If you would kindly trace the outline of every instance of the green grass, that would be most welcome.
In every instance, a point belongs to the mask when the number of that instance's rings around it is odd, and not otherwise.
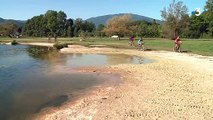
[[[213,56],[213,40],[185,40],[187,41],[183,41],[182,49],[185,51],[186,51],[202,55]]]
[[[84,41],[80,41],[80,38],[58,38],[58,41],[61,43],[75,44],[87,46],[92,45],[105,45],[109,47],[117,48],[136,49],[135,47],[128,46],[129,39],[127,38],[123,38],[120,40],[109,38],[90,38]],[[209,56],[213,56],[213,39],[182,39],[183,44],[182,45],[181,47],[183,52],[192,53]],[[159,38],[146,38],[144,39],[145,45],[145,47],[150,50],[160,50],[173,51],[174,44],[174,40],[171,40]],[[16,40],[18,42],[47,42],[48,39],[46,38],[22,38],[18,39],[12,38],[0,38],[0,42],[5,42],[3,43],[14,41],[12,40]],[[137,44],[137,40],[136,38],[135,44]],[[54,42],[53,38],[52,41],[53,42]]]

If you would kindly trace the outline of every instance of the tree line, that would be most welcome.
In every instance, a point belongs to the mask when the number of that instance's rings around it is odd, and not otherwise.
[[[186,38],[213,38],[213,0],[208,0],[206,1],[206,5],[204,7],[204,12],[201,13],[200,11],[193,11],[191,15],[188,14],[188,10],[186,5],[184,5],[182,1],[177,1],[177,2],[174,0],[173,1],[169,6],[168,8],[164,8],[161,12],[161,15],[164,21],[164,22],[162,25],[162,30],[164,37],[173,38],[178,35],[179,35]]]
[[[22,30],[20,26],[19,28],[15,23],[8,23],[4,24],[0,24],[0,36],[6,36],[4,35],[11,37],[17,37],[21,34]]]
[[[121,36],[119,37],[127,36],[133,34],[138,35],[142,35],[146,37],[157,37],[159,36],[158,29],[158,25],[154,19],[153,23],[149,23],[145,21],[134,21],[132,20],[131,15],[117,16],[113,17],[110,21],[109,19],[107,26],[101,24],[96,28],[94,23],[82,20],[83,19],[79,18],[75,20],[71,19],[67,19],[67,18],[66,14],[62,11],[58,11],[60,12],[49,10],[44,15],[36,16],[28,20],[27,21],[23,29],[23,33],[25,36],[40,37],[46,37],[44,36],[53,37],[81,37],[94,36],[101,37],[110,36],[115,34]],[[109,28],[110,25],[113,28]],[[137,28],[138,30],[135,29]]]
[[[28,20],[27,21],[23,29],[23,34],[27,36],[40,37],[50,36],[53,37],[78,37],[81,33],[82,32],[86,32],[90,33],[94,31],[95,29],[95,24],[87,21],[84,21],[80,18],[76,19],[75,21],[72,19],[67,19],[67,15],[62,11],[56,12],[58,11],[48,10],[44,15],[36,16]]]
[[[193,12],[193,14],[189,14],[186,4],[185,6],[182,1],[177,1],[173,0],[169,7],[165,8],[161,11],[161,15],[163,19],[162,24],[158,24],[154,19],[152,22],[142,21],[134,21],[131,17],[131,15],[116,16],[109,20],[106,25],[101,24],[96,28],[94,23],[82,20],[81,17],[75,20],[66,17],[68,16],[62,11],[56,12],[58,11],[49,10],[44,14],[37,16],[35,16],[27,21],[25,25],[21,28],[19,28],[13,24],[0,25],[0,35],[2,34],[6,35],[16,33],[23,34],[24,36],[35,37],[56,37],[54,38],[61,37],[82,37],[93,36],[102,37],[116,35],[120,38],[121,37],[133,35],[137,36],[150,37],[158,37],[169,38],[173,39],[174,37],[178,35],[185,38],[213,38],[213,0],[207,0],[206,3],[204,12],[200,13],[196,13],[200,11]]]

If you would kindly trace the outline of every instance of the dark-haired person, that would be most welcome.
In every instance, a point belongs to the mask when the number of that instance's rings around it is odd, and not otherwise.
[[[132,36],[128,39],[130,40],[129,45],[131,46],[135,46],[134,42],[135,38],[135,36]]]
[[[142,37],[140,37],[140,39],[138,41],[139,50],[143,50],[144,51],[145,50],[144,46],[144,42]]]
[[[181,52],[181,43],[182,43],[179,36],[177,36],[175,40],[175,44],[174,51],[177,52]]]

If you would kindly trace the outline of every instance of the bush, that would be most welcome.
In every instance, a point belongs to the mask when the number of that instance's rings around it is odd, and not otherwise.
[[[65,47],[68,47],[68,44],[66,43],[56,43],[52,46],[55,46],[53,47],[59,50]]]
[[[15,40],[14,39],[11,43],[11,45],[17,45],[19,43]]]

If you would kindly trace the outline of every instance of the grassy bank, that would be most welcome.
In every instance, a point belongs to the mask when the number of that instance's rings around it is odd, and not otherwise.
[[[84,41],[80,41],[80,38],[58,38],[58,41],[61,42],[72,44],[77,44],[86,46],[93,45],[105,45],[109,47],[122,48],[133,49],[137,49],[134,47],[128,46],[128,42],[129,42],[128,38],[124,38],[120,40],[109,38],[90,38]],[[182,39],[183,44],[182,45],[182,50],[183,52],[192,53],[203,55],[213,56],[213,46],[212,48],[213,43],[213,39]],[[144,39],[145,43],[145,47],[149,50],[160,50],[173,51],[174,41],[166,39],[156,38],[146,38]],[[10,41],[15,40],[18,42],[47,42],[48,39],[46,38],[22,38],[18,39],[12,38],[0,38],[0,42],[6,43],[7,42],[12,42]],[[135,44],[137,44],[137,41],[135,41]],[[54,42],[53,38],[52,41],[53,42]]]

